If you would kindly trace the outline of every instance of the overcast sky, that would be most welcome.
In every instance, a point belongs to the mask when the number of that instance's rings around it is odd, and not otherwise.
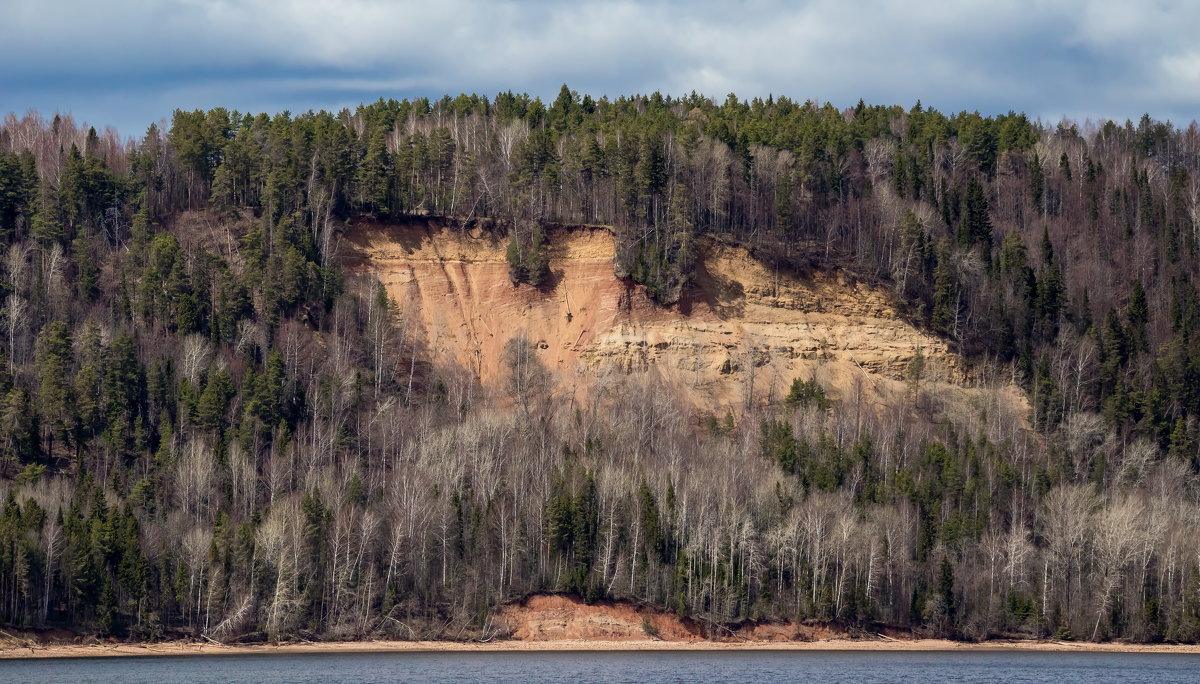
[[[582,2],[471,0],[1,0],[0,7],[0,114],[36,109],[48,117],[63,111],[97,126],[114,125],[123,135],[141,135],[149,123],[169,116],[172,109],[223,106],[244,111],[336,109],[378,99],[511,90],[553,99],[562,83],[592,95],[701,92],[721,100],[731,91],[743,98],[773,94],[850,106],[857,102],[911,106],[916,100],[945,111],[978,110],[986,114],[1017,110],[1056,123],[1061,117],[1135,119],[1144,112],[1185,125],[1200,116],[1200,1],[1136,0],[1012,2],[977,0],[819,0],[788,2],[765,0]]]

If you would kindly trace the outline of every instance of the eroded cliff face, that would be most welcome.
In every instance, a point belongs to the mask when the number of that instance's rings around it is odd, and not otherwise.
[[[816,378],[832,397],[874,403],[913,391],[905,381],[906,370],[919,349],[925,360],[922,387],[964,393],[960,363],[943,342],[900,318],[887,292],[833,272],[801,277],[768,269],[741,248],[704,242],[695,281],[677,306],[664,308],[651,301],[640,288],[613,277],[614,242],[609,230],[598,228],[560,228],[549,230],[551,282],[541,289],[510,284],[503,236],[485,230],[449,228],[430,219],[395,225],[358,225],[348,231],[345,261],[352,269],[377,275],[405,314],[421,321],[433,352],[452,356],[487,382],[501,377],[503,343],[523,331],[537,347],[539,358],[552,370],[562,392],[580,393],[605,374],[658,373],[699,409],[715,412],[783,398],[794,378]]]
[[[498,612],[494,624],[510,637],[518,641],[643,642],[650,640],[680,643],[707,641],[745,643],[812,641],[848,637],[847,629],[820,623],[804,624],[761,621],[719,627],[712,623],[683,618],[675,613],[644,604],[617,600],[602,600],[589,604],[574,596],[558,594],[537,594],[504,605]],[[911,637],[911,634],[884,628],[890,638]]]

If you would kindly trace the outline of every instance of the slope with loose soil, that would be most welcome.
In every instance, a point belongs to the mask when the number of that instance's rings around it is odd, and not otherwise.
[[[814,273],[806,277],[770,270],[742,248],[704,241],[695,279],[677,306],[660,307],[639,287],[613,276],[614,240],[608,229],[594,227],[554,228],[547,230],[551,277],[542,289],[511,284],[505,257],[506,238],[498,232],[476,227],[461,229],[435,219],[416,219],[397,225],[359,223],[347,231],[343,262],[357,272],[377,275],[404,314],[420,320],[433,353],[452,356],[487,382],[501,377],[503,343],[523,331],[537,345],[539,359],[555,373],[561,393],[585,392],[595,379],[606,374],[656,371],[696,406],[710,412],[781,399],[794,379],[815,377],[832,397],[885,406],[913,390],[904,377],[910,361],[920,350],[926,361],[922,384],[931,393],[971,400],[974,390],[964,389],[961,363],[942,340],[915,327],[900,316],[888,291],[849,278],[839,271]],[[1018,407],[1024,401],[1019,390],[1004,390],[1004,403]]]
[[[643,642],[649,639],[668,642],[691,643],[715,640],[739,642],[803,642],[848,637],[848,631],[822,624],[811,625],[775,622],[752,622],[732,627],[720,626],[682,617],[668,611],[627,601],[599,601],[589,605],[574,595],[538,594],[505,605],[498,614],[496,621],[505,628],[511,638],[525,642],[595,641],[604,642]]]

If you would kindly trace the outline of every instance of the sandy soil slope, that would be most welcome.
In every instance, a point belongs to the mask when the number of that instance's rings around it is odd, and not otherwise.
[[[548,234],[552,277],[547,287],[513,286],[508,278],[504,236],[481,229],[457,230],[435,220],[418,219],[398,225],[358,224],[346,231],[343,260],[352,270],[377,276],[405,314],[420,320],[434,353],[450,355],[488,381],[502,375],[501,351],[505,342],[522,331],[537,345],[539,358],[556,373],[561,392],[586,392],[591,380],[609,373],[658,372],[696,405],[714,413],[782,398],[794,378],[816,378],[833,397],[877,405],[912,391],[904,382],[906,368],[919,348],[926,359],[925,391],[973,400],[963,383],[962,365],[943,340],[919,330],[899,316],[888,292],[833,272],[803,277],[771,271],[742,248],[704,242],[695,281],[677,306],[663,308],[651,301],[641,288],[613,276],[614,241],[607,228],[553,228]],[[1004,390],[1003,402],[1020,408],[1021,392]]]
[[[808,625],[777,623],[749,623],[732,629],[678,616],[674,613],[652,606],[638,605],[628,601],[598,601],[589,605],[573,595],[540,594],[503,606],[495,622],[507,629],[511,638],[524,642],[598,641],[605,642],[634,642],[655,641],[691,643],[708,641],[757,643],[776,642],[807,642],[847,638],[847,631],[820,624]]]

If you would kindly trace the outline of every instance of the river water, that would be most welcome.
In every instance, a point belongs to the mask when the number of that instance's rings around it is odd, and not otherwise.
[[[1200,683],[1200,655],[1156,654],[999,652],[875,652],[847,651],[657,652],[585,652],[280,654],[126,657],[0,661],[0,682],[15,684],[19,682],[119,682],[123,684],[178,682],[245,683],[328,682],[332,683],[517,681],[522,682],[750,682],[760,684],[779,681],[846,682],[1021,682],[1057,684],[1119,682]]]

